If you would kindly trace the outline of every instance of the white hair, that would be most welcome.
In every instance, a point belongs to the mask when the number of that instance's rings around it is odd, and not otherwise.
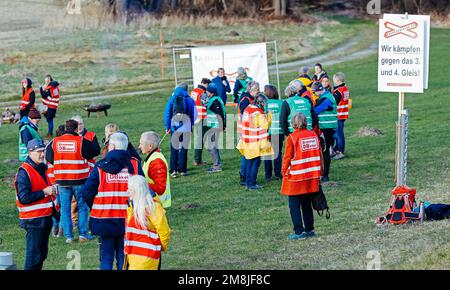
[[[155,207],[153,199],[151,195],[147,180],[142,176],[138,175],[134,175],[129,177],[128,182],[128,191],[132,194],[133,200],[133,214],[135,221],[139,225],[144,228],[148,228],[149,222],[148,214],[153,215],[155,214]]]
[[[112,134],[109,140],[109,144],[112,145],[114,145],[116,150],[127,150],[129,141],[128,142],[128,138],[125,134],[118,132]]]
[[[332,77],[338,80],[339,82],[344,83],[345,81],[345,77],[344,73],[340,72],[338,72]]]
[[[292,86],[296,88],[297,92],[301,90],[304,85],[300,80],[296,79],[292,80],[288,85],[288,86]]]
[[[291,124],[294,129],[301,128],[307,128],[307,120],[306,115],[300,112],[298,112],[293,115],[291,119]]]
[[[258,82],[254,81],[250,81],[247,85],[247,92],[256,91],[260,92],[260,86]]]
[[[73,120],[77,121],[77,123],[84,123],[83,120],[83,118],[81,116],[78,115],[74,116],[70,119]]]
[[[142,133],[141,138],[142,138],[145,145],[152,145],[153,148],[159,148],[160,142],[160,138],[158,134],[156,132],[152,131],[150,131]]]

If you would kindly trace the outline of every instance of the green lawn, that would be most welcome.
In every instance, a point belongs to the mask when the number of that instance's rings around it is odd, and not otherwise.
[[[163,258],[163,269],[365,269],[369,260],[368,251],[380,252],[382,269],[450,269],[450,225],[448,220],[414,225],[376,227],[373,220],[387,209],[389,194],[394,185],[395,122],[397,115],[397,93],[377,93],[377,57],[369,58],[325,68],[331,74],[340,71],[345,71],[354,106],[350,113],[351,117],[346,124],[347,159],[332,162],[330,178],[338,184],[324,188],[331,210],[331,220],[315,215],[317,237],[303,241],[288,241],[287,236],[292,230],[286,197],[279,195],[280,182],[264,183],[262,167],[259,176],[259,182],[265,186],[264,190],[256,192],[245,191],[238,183],[240,156],[237,150],[222,150],[224,171],[215,175],[208,175],[199,168],[189,167],[189,176],[172,180],[173,206],[167,213],[172,230],[172,241]],[[450,141],[448,137],[450,117],[446,112],[449,102],[450,81],[444,72],[450,64],[449,54],[450,29],[433,29],[431,33],[430,78],[429,89],[423,94],[406,94],[405,106],[410,111],[408,174],[408,184],[418,189],[418,198],[437,203],[450,203],[449,188]],[[25,248],[25,231],[19,228],[12,181],[18,162],[2,160],[17,158],[17,127],[5,125],[0,128],[1,136],[0,176],[2,183],[0,190],[0,235],[3,240],[0,251],[12,251],[18,267],[23,268]],[[114,121],[130,135],[132,143],[137,144],[141,132],[149,130],[163,131],[162,117],[164,104],[170,92],[162,94],[110,100],[112,107],[109,117],[85,119],[86,126],[101,135],[105,124]],[[66,269],[67,251],[74,249],[81,252],[81,269],[95,269],[99,267],[97,242],[66,245],[63,239],[51,238],[49,256],[45,264],[45,269]],[[56,124],[75,114],[86,115],[79,105],[66,105],[62,101]],[[379,137],[358,137],[354,134],[364,125],[379,129],[385,134]],[[281,76],[283,86],[292,78],[293,74]],[[165,139],[162,148],[167,157],[169,142]],[[189,152],[189,165],[193,164],[193,152]],[[197,207],[188,207],[194,203]],[[42,126],[47,128],[44,120]]]

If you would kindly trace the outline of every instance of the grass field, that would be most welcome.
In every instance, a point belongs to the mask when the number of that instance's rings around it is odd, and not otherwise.
[[[207,168],[188,168],[189,176],[172,180],[173,206],[167,213],[172,230],[172,239],[168,251],[163,257],[163,269],[365,269],[371,258],[369,251],[379,251],[382,269],[450,269],[450,225],[448,220],[415,225],[376,227],[373,220],[387,209],[389,193],[394,185],[395,122],[397,117],[397,95],[393,93],[377,93],[377,57],[373,57],[325,68],[330,74],[340,71],[345,71],[354,106],[346,123],[347,159],[332,162],[330,177],[337,185],[324,187],[331,210],[331,220],[315,215],[317,237],[303,241],[288,241],[287,236],[292,230],[286,197],[279,195],[280,182],[264,183],[261,167],[258,181],[265,186],[264,190],[255,192],[245,191],[238,183],[240,154],[235,150],[222,150],[224,171],[215,175],[208,175],[203,172]],[[450,81],[444,72],[450,64],[449,51],[450,29],[431,29],[430,78],[429,89],[423,94],[406,94],[405,107],[409,109],[410,116],[409,135],[408,184],[418,189],[418,198],[437,203],[450,203],[449,187],[450,139],[450,115],[445,112],[450,104],[449,95]],[[4,125],[0,129],[0,176],[2,183],[0,190],[0,235],[3,240],[0,251],[12,251],[19,268],[23,267],[25,248],[25,231],[18,228],[17,210],[14,201],[13,176],[19,164],[10,159],[17,159],[17,127]],[[86,127],[101,135],[105,124],[114,121],[128,133],[133,143],[137,145],[141,131],[150,130],[163,131],[162,115],[165,102],[171,91],[159,94],[111,100],[112,107],[109,117],[85,119]],[[81,252],[81,269],[97,269],[99,265],[97,242],[66,245],[63,238],[51,238],[49,255],[44,269],[66,269],[68,251],[73,249]],[[64,105],[64,99],[56,120],[56,125],[75,114],[85,115],[79,105]],[[380,129],[385,134],[378,137],[357,137],[356,132],[364,126]],[[281,77],[283,87],[295,74],[286,74]],[[162,148],[168,158],[169,142],[165,139]],[[189,153],[189,166],[193,160],[193,152]],[[45,119],[41,126],[46,129]]]

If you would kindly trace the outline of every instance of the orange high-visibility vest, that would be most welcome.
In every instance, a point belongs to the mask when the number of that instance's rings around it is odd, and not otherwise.
[[[57,109],[59,105],[60,96],[59,93],[58,87],[54,87],[50,85],[49,85],[45,88],[49,90],[50,90],[50,96],[46,98],[42,98],[42,103],[48,107],[48,108]]]
[[[348,119],[349,113],[349,104],[350,94],[348,89],[345,85],[339,87],[333,91],[333,94],[336,90],[339,91],[342,97],[337,107],[338,120],[343,120]]]
[[[86,133],[82,136],[87,140],[92,142],[93,141],[95,137],[95,133],[90,131],[87,131],[86,129]],[[89,173],[94,169],[96,161],[94,157],[93,159],[87,160],[90,169]]]
[[[246,143],[251,143],[263,140],[268,138],[269,134],[267,129],[259,128],[254,123],[254,117],[259,114],[264,114],[263,110],[257,107],[252,104],[250,104],[245,110],[242,116],[242,132],[241,139]]]
[[[29,106],[30,100],[29,100],[31,92],[33,92],[33,88],[28,88],[22,96],[22,97],[20,105],[20,110],[24,110],[25,109],[28,104]],[[34,108],[35,107],[34,105],[30,108]]]
[[[123,168],[122,171],[116,174],[107,173],[98,167],[100,183],[98,190],[98,194],[95,196],[91,212],[91,217],[98,218],[127,218],[128,188],[128,179],[130,175],[127,168]],[[133,175],[138,174],[138,161],[132,157],[131,161],[134,171]]]
[[[52,215],[53,205],[51,196],[47,196],[37,201],[30,204],[21,204],[18,198],[18,189],[16,184],[17,178],[16,174],[14,185],[15,183],[16,197],[16,204],[18,208],[19,214],[19,219],[31,219],[49,216]],[[49,186],[50,186],[50,182],[46,176],[45,180],[34,167],[27,163],[23,163],[20,168],[24,169],[28,175],[31,183],[31,192],[34,192],[42,190]]]
[[[125,233],[124,250],[125,254],[130,255],[137,255],[147,257],[151,259],[159,259],[161,256],[161,242],[159,236],[156,232],[143,227],[138,224],[135,220],[134,215],[132,215],[127,221]]]
[[[90,169],[87,160],[82,157],[82,145],[83,137],[70,134],[64,134],[64,135],[54,138],[52,146],[54,153],[54,174],[56,182],[68,180],[82,180],[88,178]]]
[[[205,91],[203,89],[199,88],[194,88],[196,89],[192,90],[190,96],[194,99],[196,107],[198,114],[198,119],[202,119],[200,120],[206,119],[206,107],[202,105],[201,101],[201,97]]]
[[[320,178],[321,174],[321,153],[319,140],[315,132],[308,130],[297,130],[289,135],[293,142],[295,151],[294,156],[290,163],[288,171],[288,180],[293,181],[300,181]]]

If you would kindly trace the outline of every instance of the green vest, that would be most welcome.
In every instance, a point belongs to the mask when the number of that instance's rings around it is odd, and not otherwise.
[[[322,129],[335,129],[338,127],[337,108],[336,102],[333,96],[330,92],[327,91],[319,97],[318,101],[319,101],[324,98],[326,98],[332,102],[333,106],[333,107],[332,111],[324,111],[319,114],[318,113],[319,124],[319,128]]]
[[[239,95],[247,90],[247,86],[250,81],[253,81],[253,78],[247,76],[245,80],[239,79],[237,80],[241,83],[242,87],[242,88],[239,89],[238,92]]]
[[[212,96],[214,97],[211,97],[209,101],[208,100],[206,115],[206,126],[210,128],[219,128],[219,121],[217,115],[209,109],[214,101],[217,100],[219,101],[222,107],[223,113],[224,111],[224,116],[226,116],[226,109],[223,102],[221,98],[217,96]],[[224,122],[227,120],[221,120]]]
[[[37,139],[42,141],[42,140],[37,131],[27,123],[27,124],[21,127],[19,131],[19,161],[25,161],[27,157],[28,153],[27,148],[27,144],[24,144],[21,137],[21,133],[26,129],[24,128],[28,128],[31,134],[33,139]]]
[[[281,108],[283,101],[284,100],[278,99],[269,99],[266,108],[267,108],[267,112],[271,112],[272,114],[272,121],[271,126],[269,129],[269,134],[272,135],[282,134],[282,132],[280,124],[280,116]]]
[[[288,104],[290,109],[290,113],[288,117],[289,129],[290,133],[294,132],[294,129],[291,124],[291,119],[295,114],[299,112],[305,114],[307,119],[307,128],[308,130],[312,130],[312,124],[311,107],[311,103],[305,98],[303,98],[299,96],[288,97],[290,98],[286,99],[286,101]]]
[[[144,161],[142,166],[145,176],[147,180],[150,184],[154,184],[154,182],[148,175],[147,177],[149,167],[151,162],[159,158],[163,160],[167,168],[168,169],[168,167],[167,162],[165,158],[161,152],[153,152],[146,162]],[[166,188],[164,193],[161,195],[156,194],[156,195],[162,204],[164,208],[167,208],[171,206],[171,195],[170,182],[170,178],[169,169],[167,171]]]

